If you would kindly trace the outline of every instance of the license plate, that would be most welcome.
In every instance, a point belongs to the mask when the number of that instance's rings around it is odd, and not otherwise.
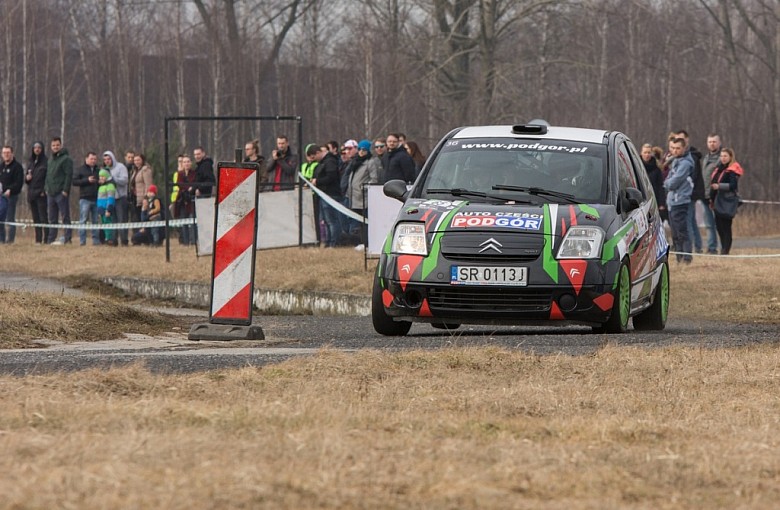
[[[528,267],[486,266],[451,266],[451,284],[470,285],[504,285],[527,286]]]

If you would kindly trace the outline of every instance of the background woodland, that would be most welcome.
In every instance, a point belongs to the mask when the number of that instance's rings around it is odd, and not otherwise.
[[[664,145],[669,130],[688,129],[694,145],[706,152],[706,134],[717,131],[747,169],[741,193],[748,198],[776,198],[780,152],[780,2],[763,0],[206,0],[3,0],[0,4],[0,131],[3,143],[13,145],[19,160],[28,158],[32,142],[61,134],[74,160],[80,163],[86,151],[140,149],[160,168],[165,116],[294,115],[303,117],[304,142],[381,136],[390,131],[403,131],[427,152],[449,129],[468,124],[524,122],[541,116],[554,124],[624,130],[639,145],[645,142]],[[292,122],[240,122],[178,122],[172,127],[172,155],[202,144],[215,159],[227,159],[248,139],[260,137],[264,154],[270,153],[277,133],[286,131],[297,148],[297,129]]]

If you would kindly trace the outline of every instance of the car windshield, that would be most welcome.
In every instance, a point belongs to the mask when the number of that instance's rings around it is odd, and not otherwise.
[[[540,201],[553,202],[604,203],[606,198],[606,145],[554,140],[492,139],[448,140],[442,148],[420,184],[420,197],[428,197],[428,190],[439,199],[445,190],[467,190],[522,199],[536,198]]]

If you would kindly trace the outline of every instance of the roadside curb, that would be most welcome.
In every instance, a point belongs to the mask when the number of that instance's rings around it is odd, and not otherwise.
[[[366,316],[370,315],[370,298],[357,295],[310,291],[306,292],[255,288],[254,293],[254,308],[267,314],[290,315],[349,315]],[[193,306],[209,308],[210,284],[191,282],[176,282],[147,279],[116,277],[103,277],[100,281],[128,293],[158,299],[170,299]]]

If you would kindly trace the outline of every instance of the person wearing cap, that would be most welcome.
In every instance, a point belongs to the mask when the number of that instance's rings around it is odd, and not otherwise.
[[[342,147],[341,154],[342,165],[339,167],[341,180],[340,179],[340,184],[342,195],[346,197],[348,190],[350,177],[352,170],[353,162],[357,154],[357,149],[358,143],[353,139],[348,139]]]
[[[84,164],[75,173],[72,182],[73,186],[79,187],[79,224],[86,224],[88,220],[94,225],[98,224],[97,200],[98,190],[99,171],[97,153],[90,151],[86,155]],[[101,243],[98,229],[91,230],[92,245],[101,245]],[[79,229],[79,236],[80,246],[86,246],[87,232],[85,229]]]
[[[153,221],[158,221],[162,219],[162,204],[160,200],[157,196],[158,190],[156,185],[153,184],[148,186],[145,196],[142,202],[141,219],[142,222]],[[145,228],[145,227],[138,230],[132,237],[132,242],[134,245],[143,244],[151,244],[158,247],[161,243],[160,227],[155,227]]]
[[[371,142],[365,138],[359,142],[357,148],[357,154],[353,160],[347,192],[347,206],[359,215],[365,217],[367,212],[366,205],[364,201],[364,185],[378,183],[382,167],[378,157],[371,156]],[[361,222],[351,219],[348,222],[347,234],[356,238],[358,242],[355,248],[361,250],[365,248],[364,230]]]

